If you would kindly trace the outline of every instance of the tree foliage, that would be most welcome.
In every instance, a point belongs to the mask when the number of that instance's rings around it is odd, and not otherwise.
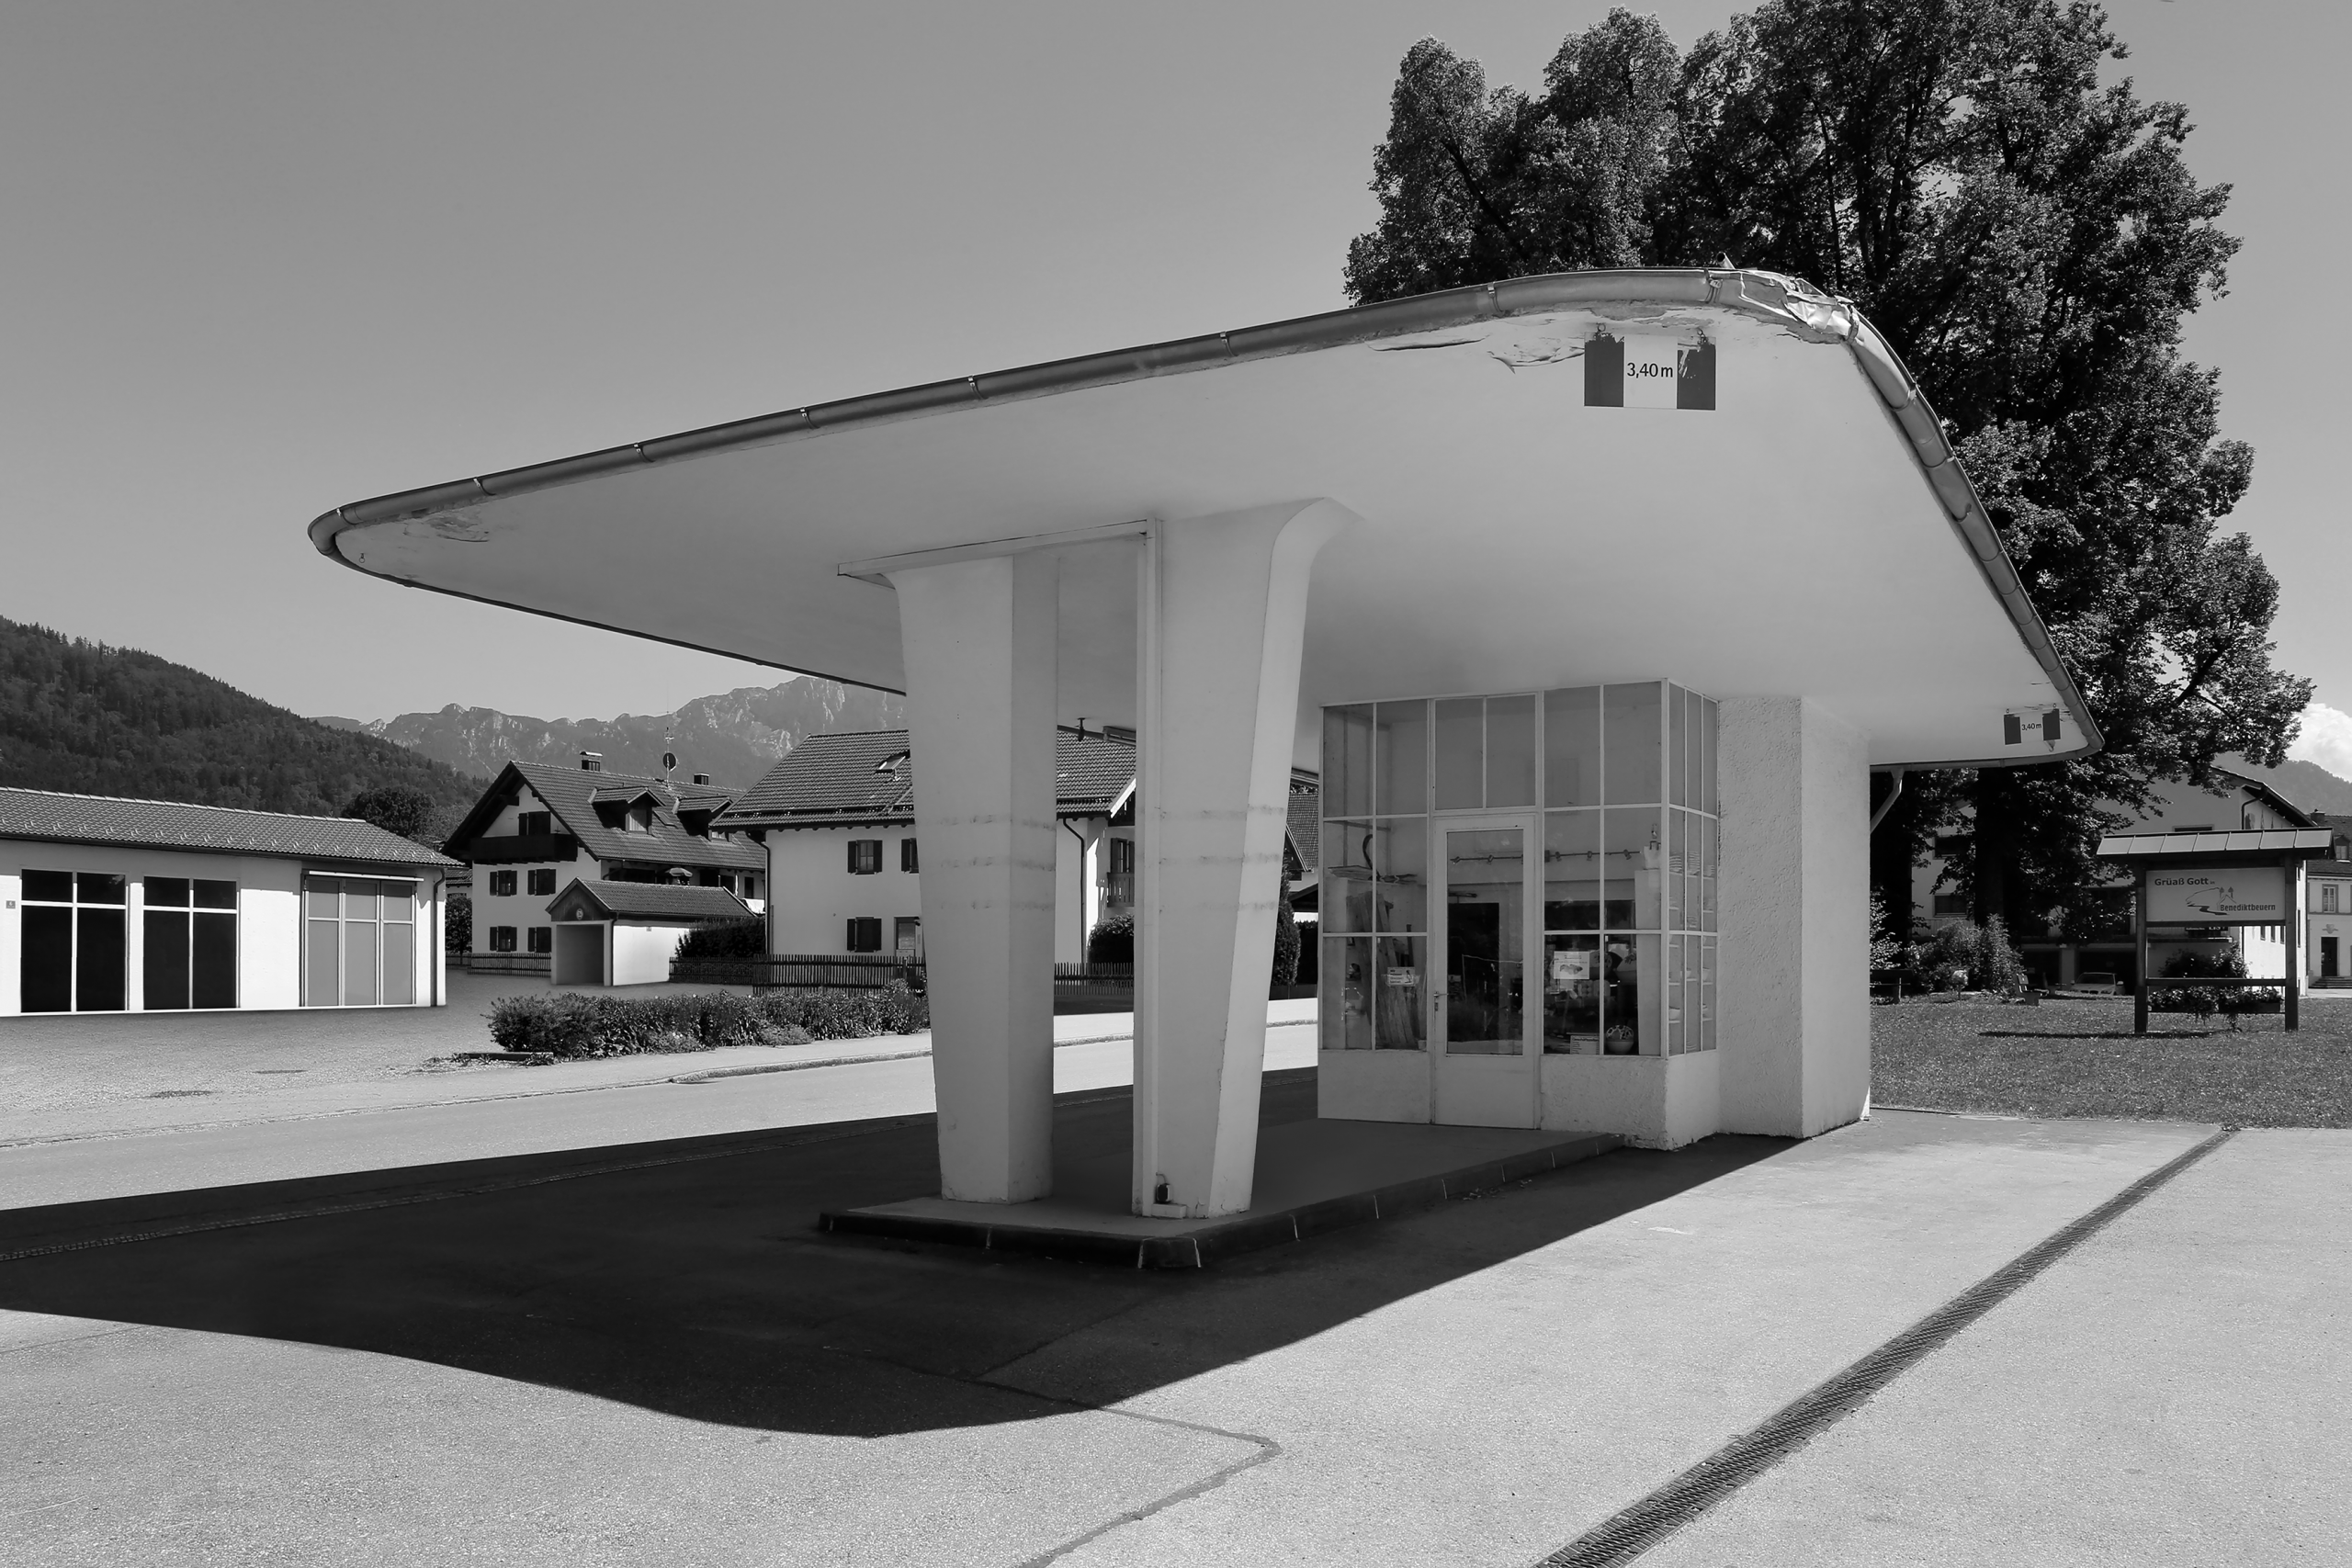
[[[2077,909],[2088,898],[2095,841],[2164,778],[2204,784],[2224,752],[2278,766],[2311,687],[2271,665],[2277,584],[2245,536],[2218,529],[2251,480],[2251,450],[2221,435],[2217,376],[2181,355],[2184,318],[2224,287],[2237,241],[2218,227],[2229,187],[2199,186],[2188,167],[2186,108],[2140,100],[2129,79],[2100,85],[2100,63],[2126,55],[2099,6],[2054,0],[1772,0],[1679,53],[1656,21],[1621,9],[1561,45],[1537,95],[1487,86],[1481,67],[1425,39],[1404,57],[1373,180],[1381,219],[1351,246],[1344,277],[1357,301],[1576,267],[1735,264],[1795,275],[1852,299],[1904,355],[1937,409],[2109,743],[2098,757],[2038,768],[1914,776],[1874,842],[1874,876],[1900,925],[1910,918],[1909,872],[1932,834],[1968,809],[1974,828],[1956,871],[1980,918]]]
[[[404,784],[386,784],[365,788],[346,803],[340,814],[345,818],[363,820],[393,834],[437,848],[442,837],[435,832],[440,809],[431,794]]]

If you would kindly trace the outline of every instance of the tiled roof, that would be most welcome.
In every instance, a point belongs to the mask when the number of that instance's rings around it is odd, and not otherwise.
[[[678,810],[716,810],[730,800],[730,792],[713,786],[669,784],[653,777],[618,774],[537,763],[510,762],[451,839],[448,849],[461,857],[513,793],[516,780],[527,784],[557,818],[561,829],[578,838],[583,852],[603,863],[615,861],[698,868],[763,871],[767,857],[760,845],[710,838],[686,831],[678,819]],[[617,806],[650,792],[656,800],[650,831],[637,832],[606,824],[596,810],[599,802]],[[661,804],[674,796],[674,805]]]
[[[1291,844],[1304,873],[1313,874],[1319,864],[1319,790],[1302,790],[1295,785],[1289,796],[1287,829]]]
[[[913,823],[913,778],[907,730],[818,733],[808,737],[714,821],[717,828],[853,823],[861,824]],[[1057,735],[1057,811],[1064,816],[1106,815],[1134,781],[1136,750],[1132,741],[1091,733],[1084,738],[1061,730]]]
[[[744,920],[754,918],[754,911],[726,888],[674,884],[576,880],[557,895],[548,907],[551,918],[560,907],[583,897],[608,917],[623,919],[685,919],[707,921]]]
[[[367,863],[445,869],[457,863],[431,850],[363,821],[157,801],[0,788],[0,838]]]

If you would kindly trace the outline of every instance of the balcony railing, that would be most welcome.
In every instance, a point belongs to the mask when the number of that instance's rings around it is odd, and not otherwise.
[[[1099,885],[1103,903],[1114,907],[1131,906],[1135,899],[1135,873],[1113,873],[1105,874]]]

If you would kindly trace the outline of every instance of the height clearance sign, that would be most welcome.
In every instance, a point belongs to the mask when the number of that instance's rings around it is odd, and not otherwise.
[[[1715,344],[1702,340],[1686,341],[1662,334],[1631,333],[1622,337],[1602,333],[1587,340],[1584,353],[1586,406],[1710,411],[1715,409]]]
[[[2281,925],[2289,919],[2289,878],[2283,866],[2182,870],[2151,869],[2148,874],[2148,920],[2153,925]]]

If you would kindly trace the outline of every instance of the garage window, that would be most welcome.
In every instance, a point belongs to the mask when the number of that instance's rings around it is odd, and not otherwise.
[[[124,1010],[127,947],[127,878],[121,874],[27,870],[22,874],[22,931],[20,946],[20,1006],[25,1012],[106,1011]]]
[[[225,880],[150,877],[144,880],[142,978],[146,1010],[232,1009],[237,1006],[237,884]]]
[[[414,883],[325,875],[304,876],[304,1006],[413,1006],[416,999],[417,902]]]

